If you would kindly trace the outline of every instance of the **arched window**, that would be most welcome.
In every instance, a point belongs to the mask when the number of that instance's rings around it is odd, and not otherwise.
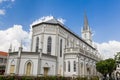
[[[31,74],[31,70],[32,66],[31,67],[31,62],[28,62],[26,68],[26,75],[30,76],[29,75]]]
[[[73,68],[74,72],[76,72],[76,61],[74,61],[73,64],[74,65]]]
[[[60,57],[62,57],[62,38],[60,41]]]
[[[47,44],[47,54],[49,54],[50,56],[51,52],[51,47],[52,41],[51,37],[48,37]]]
[[[83,63],[81,63],[81,73],[83,76],[83,71],[84,71],[83,67]]]
[[[68,72],[70,72],[70,61],[68,61]]]
[[[39,46],[39,37],[37,37],[36,40],[36,52],[38,52]]]
[[[64,71],[66,71],[66,62],[64,62]]]
[[[67,37],[67,46],[69,46],[69,37]]]

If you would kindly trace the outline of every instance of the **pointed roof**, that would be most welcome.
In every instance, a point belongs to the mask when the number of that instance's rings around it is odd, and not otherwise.
[[[83,30],[88,30],[89,28],[89,26],[87,16],[85,12],[84,14],[84,23]]]
[[[53,16],[53,19],[51,19],[43,23],[46,23],[55,24],[59,24],[63,26],[63,24],[55,18]]]
[[[38,23],[39,24],[34,24],[33,27],[40,24],[44,23],[51,24],[58,24],[62,26],[64,26],[62,23],[55,18],[53,17],[52,19]]]
[[[96,49],[90,45],[80,37],[69,28],[59,21],[54,17],[52,19],[42,22],[32,25],[32,29],[33,28],[41,24],[45,24],[43,23],[48,24],[52,24],[59,25],[63,28],[71,33],[83,41],[87,44],[94,49]],[[87,28],[84,29],[89,29],[87,18],[86,14],[85,16],[85,20],[84,21],[86,25],[87,23]]]

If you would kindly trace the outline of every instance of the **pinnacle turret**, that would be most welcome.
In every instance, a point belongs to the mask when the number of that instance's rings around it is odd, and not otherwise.
[[[84,14],[84,23],[82,33],[82,37],[85,41],[91,45],[92,45],[92,33],[89,26],[88,21],[86,14],[85,12]]]

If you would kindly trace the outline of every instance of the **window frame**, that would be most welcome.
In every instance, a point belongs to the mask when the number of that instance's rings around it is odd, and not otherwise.
[[[51,55],[49,54],[51,54],[52,44],[52,39],[50,35],[47,40],[47,54]]]

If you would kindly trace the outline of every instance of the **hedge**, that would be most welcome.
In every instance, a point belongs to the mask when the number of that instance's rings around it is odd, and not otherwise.
[[[74,78],[70,77],[63,77],[59,76],[61,77],[53,76],[49,76],[43,77],[45,76],[40,77],[32,76],[0,76],[0,80],[99,80],[99,78],[95,76],[96,77],[89,77],[91,78],[83,77],[78,77]]]

